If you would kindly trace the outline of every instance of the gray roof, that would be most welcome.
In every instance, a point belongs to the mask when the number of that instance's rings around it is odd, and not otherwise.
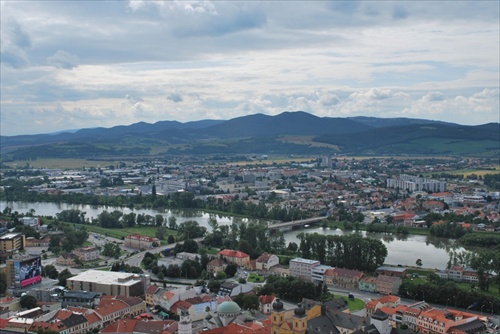
[[[388,271],[401,272],[401,273],[406,271],[406,268],[402,267],[383,266],[382,266],[376,269],[377,271],[380,270]]]

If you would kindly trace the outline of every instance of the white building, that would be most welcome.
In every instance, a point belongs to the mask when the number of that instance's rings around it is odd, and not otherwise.
[[[447,183],[445,182],[416,176],[404,174],[400,174],[398,178],[390,178],[386,180],[386,184],[388,188],[398,188],[402,190],[406,190],[412,192],[418,191],[439,192],[445,192],[447,187]]]
[[[289,275],[295,277],[303,279],[307,281],[312,281],[312,272],[313,268],[320,265],[320,262],[316,260],[305,259],[301,258],[296,258],[289,261]]]

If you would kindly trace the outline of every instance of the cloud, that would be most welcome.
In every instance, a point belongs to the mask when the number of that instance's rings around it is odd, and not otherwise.
[[[55,54],[47,59],[48,64],[57,68],[67,69],[71,69],[78,66],[79,62],[79,58],[63,50],[58,50]]]
[[[178,103],[183,101],[183,100],[182,96],[178,93],[172,93],[167,96],[167,100],[169,100],[175,103]]]
[[[430,92],[426,94],[426,95],[422,97],[422,100],[432,102],[443,101],[444,99],[444,95],[443,93],[439,91],[434,91],[436,92]]]
[[[364,115],[380,117],[430,117],[467,124],[498,120],[499,54],[499,1],[430,2],[426,1],[387,2],[379,1],[300,1],[288,2],[258,1],[144,1],[94,1],[50,2],[2,1],[0,82],[2,91],[0,123],[2,135],[64,130],[55,126],[74,128],[128,124],[139,121],[150,122],[171,119],[183,122],[208,118],[227,119],[258,112],[273,115],[288,110],[303,110],[321,116],[341,116]],[[28,111],[47,110],[34,119],[45,124],[42,130],[26,116]]]
[[[22,26],[16,21],[7,17],[3,18],[1,19],[6,21],[1,27],[0,58],[2,63],[7,64],[15,68],[20,68],[29,65],[28,52],[32,46],[32,42],[30,37]]]

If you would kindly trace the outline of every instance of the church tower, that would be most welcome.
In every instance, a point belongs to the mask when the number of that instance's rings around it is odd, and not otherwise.
[[[272,333],[270,334],[279,334],[280,330],[280,328],[283,324],[285,321],[285,311],[282,303],[278,297],[275,302],[272,304],[271,321]]]
[[[181,310],[180,318],[178,324],[178,334],[191,334],[192,332],[192,322],[189,316],[189,311],[186,309],[182,309],[184,310]]]
[[[300,303],[294,311],[293,322],[293,331],[292,329],[293,334],[305,334],[307,329],[307,315],[306,311],[302,306]]]

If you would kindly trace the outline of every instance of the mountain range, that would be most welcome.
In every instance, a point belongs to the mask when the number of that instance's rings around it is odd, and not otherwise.
[[[491,123],[475,126],[468,126],[438,121],[407,118],[348,117],[344,118],[320,117],[300,111],[284,112],[275,116],[257,114],[226,120],[205,120],[183,123],[175,121],[161,121],[153,124],[141,122],[126,126],[74,130],[52,134],[12,136],[0,136],[0,152],[3,161],[49,158],[103,158],[148,157],[178,155],[201,155],[214,154],[221,155],[244,154],[288,154],[403,155],[466,155],[499,157],[500,151],[500,123]]]

